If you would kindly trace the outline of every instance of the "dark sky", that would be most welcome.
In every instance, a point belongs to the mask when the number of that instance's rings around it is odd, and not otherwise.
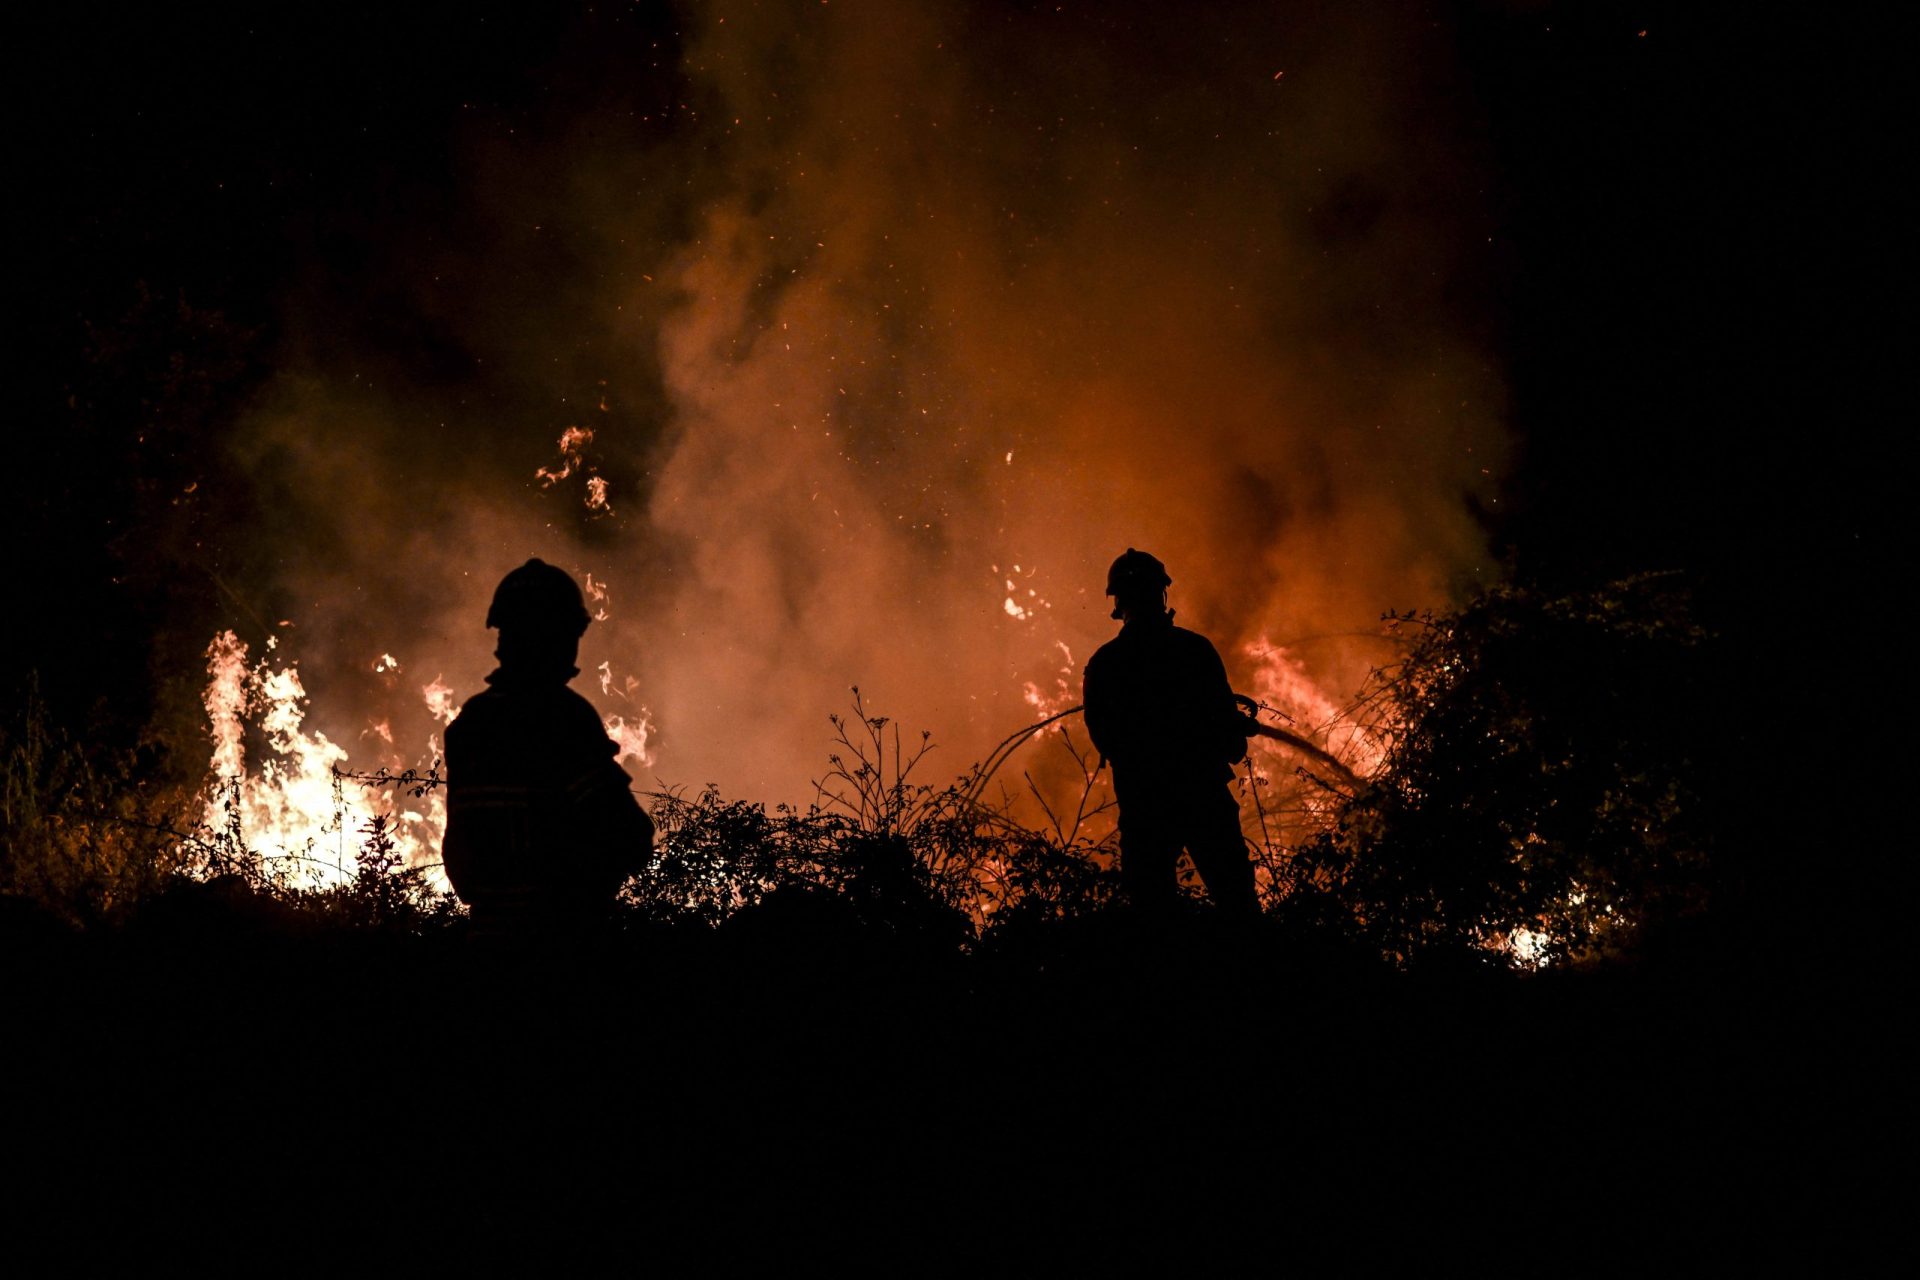
[[[58,706],[77,713],[105,698],[105,723],[137,725],[147,713],[153,632],[198,636],[232,602],[229,581],[271,577],[244,549],[224,548],[221,572],[168,572],[221,529],[274,526],[256,488],[211,511],[181,510],[177,480],[219,469],[203,455],[297,342],[308,359],[328,360],[329,333],[291,324],[290,310],[362,317],[341,352],[380,351],[425,395],[484,389],[473,330],[421,317],[417,297],[388,287],[435,236],[472,246],[462,166],[480,137],[593,138],[594,147],[642,156],[672,143],[703,91],[681,70],[681,17],[666,6],[198,6],[180,13],[78,4],[36,19],[19,42],[30,92],[16,243],[24,265],[24,458],[8,475],[29,620],[13,675],[35,666]],[[1889,273],[1874,266],[1873,176],[1860,172],[1858,147],[1884,126],[1874,61],[1837,51],[1872,41],[1833,19],[1814,29],[1738,7],[1582,3],[1434,4],[1430,21],[1458,51],[1448,110],[1480,122],[1474,200],[1499,231],[1485,259],[1450,285],[1451,314],[1501,361],[1518,448],[1488,520],[1493,540],[1525,579],[1576,583],[1644,569],[1689,568],[1729,599],[1778,585],[1834,607],[1858,571],[1841,564],[1874,511],[1859,474],[1894,333],[1867,320]],[[1122,40],[1131,10],[1108,3],[1059,6],[1064,19]],[[568,274],[567,250],[526,246],[529,275]],[[986,5],[979,20],[1026,20],[1056,6]],[[713,176],[683,158],[687,210]]]

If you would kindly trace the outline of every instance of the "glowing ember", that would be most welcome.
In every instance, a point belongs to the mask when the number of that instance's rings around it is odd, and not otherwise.
[[[605,622],[609,617],[610,591],[606,583],[597,581],[591,571],[585,575],[583,592],[593,610],[594,621]]]
[[[544,487],[550,487],[555,483],[566,478],[583,465],[581,452],[593,439],[593,430],[576,426],[568,426],[559,438],[558,444],[562,457],[562,465],[556,469],[541,467],[536,470],[536,476],[542,480]]]
[[[578,472],[582,474],[586,490],[584,505],[589,512],[601,516],[613,515],[613,511],[608,501],[609,481],[596,473],[594,465],[585,459],[584,450],[594,442],[593,429],[573,425],[566,428],[557,441],[562,460],[558,468],[542,466],[536,469],[535,475],[546,489]],[[600,407],[603,412],[607,409],[603,398]]]
[[[1040,683],[1030,680],[1023,683],[1023,698],[1039,719],[1048,719],[1067,711],[1081,701],[1072,653],[1066,642],[1057,642],[1055,646],[1062,660],[1057,676],[1044,689]],[[1061,732],[1065,726],[1057,724],[1049,727],[1050,732]]]
[[[458,714],[459,706],[454,700],[454,691],[439,676],[434,681],[423,687],[422,691],[428,711],[435,720],[443,724],[451,724]]]

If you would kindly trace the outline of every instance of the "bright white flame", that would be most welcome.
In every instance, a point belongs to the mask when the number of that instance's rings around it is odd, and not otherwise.
[[[1524,968],[1535,969],[1545,966],[1550,960],[1549,951],[1552,941],[1551,934],[1520,927],[1506,935],[1505,949],[1516,965]]]
[[[248,704],[247,648],[231,630],[216,636],[207,652],[210,682],[202,699],[208,714],[211,734],[215,745],[210,767],[216,777],[235,778],[244,774],[244,719]]]
[[[275,669],[267,659],[249,667],[247,646],[230,630],[217,635],[207,649],[209,682],[203,696],[212,743],[209,786],[201,820],[216,844],[231,838],[265,860],[269,873],[295,887],[314,888],[339,883],[355,874],[360,846],[379,806],[355,784],[339,785],[334,771],[348,764],[348,752],[321,732],[304,729],[308,695],[294,666]],[[428,876],[438,887],[445,882],[436,869],[444,819],[444,798],[436,791],[425,796],[423,810],[394,814],[389,827],[396,851],[408,866],[434,865]],[[256,770],[249,771],[245,744],[250,725],[264,737],[265,750]]]

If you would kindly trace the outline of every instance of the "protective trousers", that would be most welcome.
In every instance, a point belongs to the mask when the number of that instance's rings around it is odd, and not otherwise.
[[[1201,783],[1175,787],[1124,787],[1120,805],[1121,879],[1130,902],[1145,908],[1169,908],[1178,898],[1177,862],[1183,848],[1190,856],[1213,902],[1223,910],[1239,914],[1257,911],[1253,869],[1240,826],[1238,805],[1226,783]]]

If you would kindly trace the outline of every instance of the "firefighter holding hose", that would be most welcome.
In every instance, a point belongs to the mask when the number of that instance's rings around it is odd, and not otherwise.
[[[1253,871],[1239,823],[1239,807],[1229,788],[1234,765],[1245,758],[1251,723],[1238,707],[1218,651],[1207,637],[1174,625],[1166,594],[1171,580],[1161,560],[1130,547],[1110,568],[1106,590],[1123,629],[1087,662],[1084,679],[1085,719],[1094,746],[1111,765],[1119,815],[1122,881],[1129,901],[1140,908],[1165,910],[1177,900],[1176,865],[1182,848],[1190,855],[1215,905],[1234,914],[1256,912]]]
[[[630,777],[615,763],[618,750],[590,702],[566,686],[577,673],[578,644],[590,621],[580,588],[569,574],[536,558],[508,573],[495,592],[485,625],[498,631],[498,669],[486,678],[489,688],[466,703],[446,733],[448,819],[442,854],[450,882],[469,908],[476,938],[553,940],[588,935],[604,926],[619,888],[643,864],[652,847],[653,825],[630,790]]]

